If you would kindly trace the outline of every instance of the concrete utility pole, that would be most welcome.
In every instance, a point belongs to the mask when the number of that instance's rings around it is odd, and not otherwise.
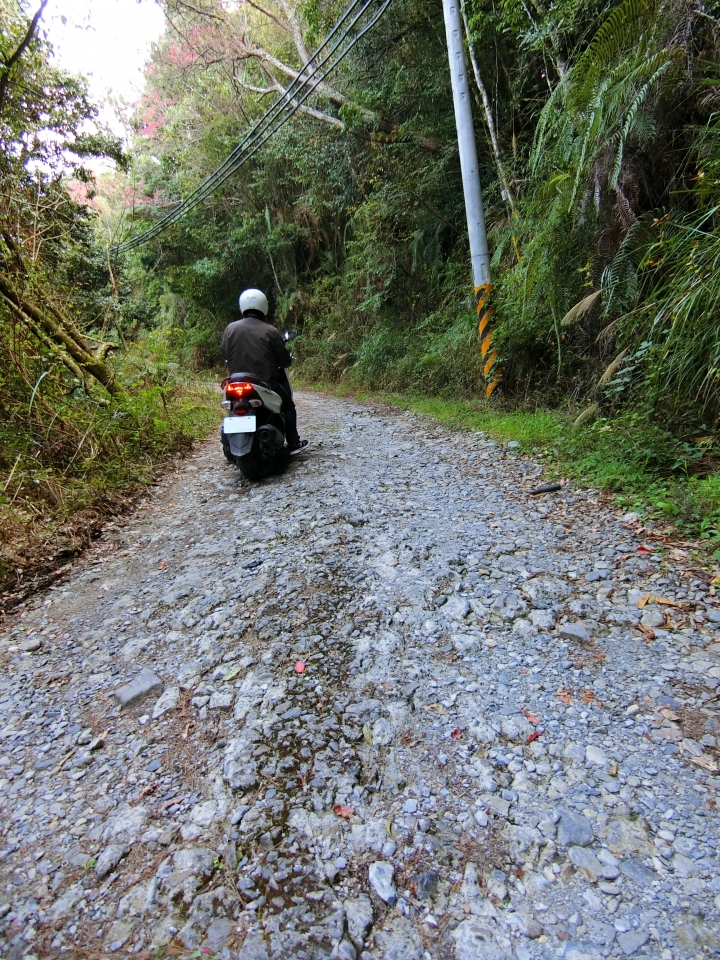
[[[445,24],[464,194],[474,286],[478,302],[479,331],[486,383],[486,393],[490,396],[497,383],[497,377],[489,377],[496,360],[496,352],[491,350],[492,333],[489,324],[493,308],[487,304],[492,288],[489,251],[482,202],[479,173],[463,39],[463,28],[459,0],[442,0]]]

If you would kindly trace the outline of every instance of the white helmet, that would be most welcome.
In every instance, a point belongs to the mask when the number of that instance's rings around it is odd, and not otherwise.
[[[247,289],[239,296],[239,304],[240,310],[243,315],[249,310],[256,310],[267,316],[269,307],[267,299],[263,292],[257,289]]]

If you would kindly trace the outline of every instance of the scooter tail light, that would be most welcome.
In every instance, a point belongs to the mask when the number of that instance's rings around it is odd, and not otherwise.
[[[255,388],[253,384],[248,382],[232,382],[225,385],[225,393],[228,398],[235,399],[246,399],[255,392]]]

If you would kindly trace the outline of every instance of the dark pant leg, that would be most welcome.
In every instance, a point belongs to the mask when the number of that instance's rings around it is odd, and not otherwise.
[[[271,382],[272,389],[281,397],[282,403],[282,411],[285,417],[287,441],[289,445],[293,445],[299,441],[299,436],[297,428],[297,418],[296,409],[289,389],[289,384],[287,376],[283,370],[282,372],[285,385],[281,380],[277,379]]]

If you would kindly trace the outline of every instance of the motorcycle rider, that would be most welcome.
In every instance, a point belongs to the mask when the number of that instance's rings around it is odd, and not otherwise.
[[[297,416],[286,371],[293,361],[280,332],[267,321],[268,301],[263,292],[257,289],[247,289],[238,297],[242,317],[227,326],[222,339],[221,349],[229,373],[248,372],[267,382],[271,389],[279,395],[282,401],[282,411],[285,417],[287,445],[290,452],[295,453],[307,446],[308,440],[301,441],[297,429]]]

